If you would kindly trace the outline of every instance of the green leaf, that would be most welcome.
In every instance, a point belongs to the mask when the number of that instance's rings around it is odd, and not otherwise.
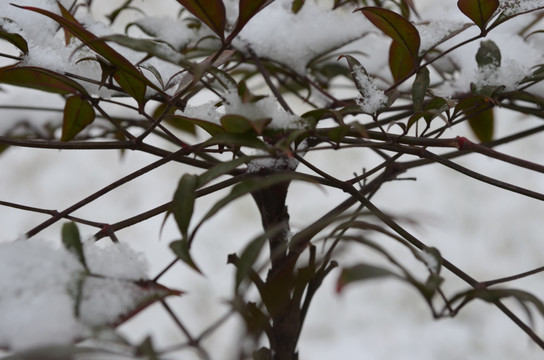
[[[198,182],[198,176],[191,174],[184,174],[181,178],[175,191],[171,207],[171,211],[173,214],[177,224],[184,239],[187,238],[189,224],[193,213],[196,196],[195,194]]]
[[[43,9],[32,7],[13,5],[17,7],[42,14],[52,19],[69,31],[86,45],[98,54],[103,57],[119,69],[141,80],[148,86],[160,92],[160,89],[143,76],[139,70],[128,60],[108,45],[106,42],[87,30],[78,22],[72,17],[69,19]]]
[[[235,288],[238,288],[242,281],[244,280],[251,270],[253,265],[261,252],[263,247],[267,242],[269,234],[263,234],[249,242],[249,244],[245,247],[240,256],[239,260],[236,265]]]
[[[239,0],[239,11],[237,20],[234,28],[229,38],[236,36],[242,29],[250,19],[267,6],[275,0]]]
[[[424,99],[426,95],[427,90],[430,84],[429,72],[427,68],[423,68],[417,73],[416,78],[412,86],[412,99],[415,112],[421,111],[423,107]]]
[[[19,67],[9,66],[7,67],[0,68],[0,83],[3,83],[11,85],[30,88],[63,95],[76,94],[88,95],[87,91],[78,83],[67,77],[49,70],[33,67]]]
[[[82,130],[93,122],[95,118],[95,112],[91,104],[87,101],[78,96],[70,96],[66,101],[64,109],[63,123],[62,130],[61,141],[68,141],[74,138]]]
[[[462,111],[468,119],[469,125],[474,133],[481,142],[487,142],[492,140],[494,128],[494,117],[492,104],[488,98],[480,95],[475,95],[462,100],[456,107],[455,112]]]
[[[418,62],[420,44],[421,40],[418,31],[412,23],[400,15],[392,11],[378,7],[363,7],[354,11],[360,11],[378,28],[404,48],[408,53],[414,62]]]
[[[339,294],[343,290],[345,286],[354,282],[358,282],[368,280],[386,277],[391,277],[400,278],[400,276],[394,272],[385,268],[369,264],[364,263],[360,263],[351,267],[343,268],[337,280],[336,285],[336,290]]]
[[[113,76],[121,88],[126,91],[126,93],[136,100],[139,106],[143,108],[146,101],[145,96],[146,91],[146,87],[145,83],[139,78],[135,77],[129,73],[121,70],[115,72]]]
[[[501,63],[501,54],[500,50],[496,44],[491,40],[486,40],[481,42],[480,46],[476,54],[476,60],[479,68],[483,67],[488,66],[500,67]]]
[[[292,12],[295,14],[299,12],[304,5],[305,4],[305,0],[293,0],[292,7]]]
[[[224,41],[224,33],[226,22],[226,14],[224,5],[221,0],[178,0],[178,2],[199,19],[203,22],[215,33]]]
[[[173,241],[170,245],[171,249],[178,258],[183,262],[199,273],[203,274],[192,258],[190,254],[187,239],[183,239],[181,240]]]
[[[20,35],[16,33],[11,33],[5,30],[5,28],[0,25],[0,38],[5,40],[9,42],[23,52],[24,55],[28,54],[28,45],[25,39]],[[5,22],[8,21],[13,22],[9,19],[5,18],[1,18],[1,20]]]
[[[196,135],[196,127],[194,123],[185,119],[185,118],[179,116],[175,116],[176,107],[170,105],[166,102],[159,104],[155,109],[152,114],[153,119],[158,120],[161,116],[167,124],[177,129],[190,134]],[[162,113],[168,108],[168,112],[165,114]]]
[[[241,147],[242,146],[258,149],[266,151],[270,151],[270,147],[261,140],[254,135],[243,134],[229,133],[222,132],[213,135],[212,138],[203,143],[202,146],[205,147],[212,145],[233,146]]]
[[[224,131],[222,127],[215,123],[195,118],[192,118],[180,115],[166,115],[165,118],[170,122],[176,122],[180,123],[187,122],[194,125],[199,127],[206,131],[209,134],[213,136],[220,133],[223,133]]]
[[[462,13],[468,17],[483,31],[488,22],[493,15],[496,10],[499,6],[499,0],[459,0],[457,4]]]
[[[64,224],[63,223],[61,234],[62,232],[62,241],[65,248],[70,252],[75,255],[81,264],[86,268],[87,268],[84,252],[82,244],[77,226],[74,222],[69,222]]]
[[[389,55],[389,64],[390,70],[395,81],[399,81],[410,75],[417,65],[417,61],[414,60],[404,46],[395,41],[393,41],[390,46]]]
[[[239,134],[250,133],[262,134],[265,127],[271,122],[271,118],[251,120],[243,116],[239,115],[231,114],[223,115],[220,120],[226,132],[229,133]]]
[[[247,156],[243,156],[229,161],[219,163],[209,169],[198,177],[198,187],[201,187],[220,176],[226,174],[240,166],[240,165],[245,164],[252,160],[252,159],[256,157]]]

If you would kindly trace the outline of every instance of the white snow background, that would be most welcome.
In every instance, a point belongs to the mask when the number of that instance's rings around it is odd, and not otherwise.
[[[474,301],[455,318],[435,321],[421,298],[413,289],[393,280],[374,282],[348,287],[339,297],[334,291],[334,280],[338,273],[333,272],[315,297],[299,346],[301,359],[446,359],[542,359],[542,351],[514,324],[492,305]],[[544,242],[541,231],[544,204],[494,188],[433,164],[407,173],[418,180],[387,183],[373,200],[377,205],[395,214],[417,220],[417,225],[409,228],[427,245],[439,247],[443,256],[477,279],[486,280],[526,271],[543,265]],[[155,159],[148,155],[130,151],[123,156],[114,151],[65,151],[12,148],[0,156],[0,199],[33,206],[60,210]],[[192,254],[207,277],[202,277],[179,263],[161,279],[160,283],[189,292],[185,296],[167,301],[196,335],[228,310],[224,302],[232,289],[233,267],[226,264],[227,254],[239,251],[259,230],[260,221],[251,198],[237,201],[213,219],[201,232]],[[169,201],[181,174],[192,169],[178,164],[168,164],[131,182],[77,211],[74,215],[112,223]],[[159,240],[162,215],[117,233],[120,241],[143,255],[148,263],[147,276],[154,277],[173,257],[167,244],[180,236],[172,220],[168,221]],[[151,333],[158,349],[181,342],[183,335],[159,305],[145,311],[118,329],[129,338],[139,341]],[[288,48],[293,26],[281,28],[275,26],[284,0],[253,20],[264,22],[258,28],[266,34],[266,26],[274,27],[275,35],[268,46],[254,51],[292,64],[299,71],[304,71],[304,63],[316,55],[308,48]],[[341,193],[295,184],[290,189],[288,203],[294,227],[303,225],[346,197]],[[507,24],[488,35],[499,45],[507,71],[496,78],[513,82],[520,81],[516,75],[542,60],[542,42],[535,37],[541,53],[528,46],[518,47]],[[540,175],[473,154],[458,161],[461,165],[539,192],[544,192],[544,181]],[[371,165],[373,160],[351,151],[308,154],[307,159],[342,178]],[[0,241],[11,242],[48,217],[44,215],[0,207]],[[424,7],[428,1],[415,1],[422,15],[437,19],[436,25],[449,28],[467,22],[452,0]],[[232,319],[206,342],[214,359],[225,359],[239,344],[236,334],[240,324]],[[475,79],[475,43],[454,54],[463,69],[452,87],[441,89],[446,93],[465,88]],[[11,88],[0,96],[0,104],[26,104],[30,96],[35,105],[62,106],[55,98],[36,91]],[[498,150],[540,163],[544,145],[536,136],[502,146]],[[496,137],[540,124],[540,120],[499,110]],[[332,24],[318,30],[296,30],[298,35],[325,39],[324,47],[339,40],[343,33]],[[41,232],[32,241],[43,241],[58,247],[60,242],[60,223]],[[542,274],[513,284],[543,297]],[[41,122],[54,118],[54,114],[43,114],[0,111],[0,121],[27,116]],[[144,2],[146,13],[168,16],[168,6],[176,6],[174,1]],[[36,316],[34,326],[64,335],[67,322],[42,320]],[[345,14],[344,24],[355,32],[368,27],[361,14]],[[344,253],[340,260],[346,265],[371,256],[365,251]],[[14,332],[19,323],[15,320],[0,321],[0,336]],[[450,274],[444,273],[448,290],[461,289],[464,284]],[[7,260],[0,263],[0,278],[9,280],[14,273]],[[368,35],[365,52],[384,51],[384,46],[371,41],[376,35]],[[205,198],[197,200],[197,216],[210,208],[213,199]],[[362,65],[371,73],[379,73],[381,64],[370,59]],[[102,1],[100,13],[119,6],[123,1]],[[257,42],[258,32],[247,30],[239,35],[246,41]],[[325,16],[318,8],[305,5],[310,18]],[[21,318],[33,318],[32,307],[20,307]],[[60,57],[45,59],[54,67],[62,64],[62,53]],[[80,226],[83,237],[90,237],[96,230]],[[536,331],[544,335],[543,322],[536,315]],[[33,6],[51,6],[49,1],[32,1]],[[507,302],[525,320],[525,315],[515,304]],[[468,135],[455,128],[449,136]],[[438,37],[440,27],[427,32]],[[45,249],[40,255],[52,262]]]

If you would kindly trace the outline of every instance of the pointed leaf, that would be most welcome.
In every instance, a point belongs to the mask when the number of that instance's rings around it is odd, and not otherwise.
[[[412,98],[414,110],[416,112],[421,111],[423,107],[424,99],[426,95],[427,90],[430,84],[429,72],[427,68],[423,68],[417,73],[416,78],[412,86]]]
[[[267,6],[275,0],[239,0],[239,12],[235,27],[232,32],[229,38],[236,36],[242,29],[250,19]]]
[[[74,94],[81,94],[88,95],[87,91],[78,83],[71,79],[65,76],[46,69],[31,67],[19,67],[9,66],[7,67],[0,68],[0,83],[30,88],[63,95]]]
[[[180,115],[167,115],[164,117],[170,121],[183,122],[188,122],[203,129],[209,134],[213,136],[220,133],[224,132],[223,128],[217,124],[212,122],[195,118],[192,118]]]
[[[241,165],[250,162],[255,157],[248,156],[244,156],[230,161],[221,162],[214,166],[209,169],[198,177],[198,187],[202,187],[204,185],[220,176],[228,173],[233,170],[237,168]]]
[[[11,33],[7,31],[0,25],[0,38],[5,40],[9,42],[23,52],[24,55],[28,54],[28,45],[25,39],[20,35],[16,33]],[[11,20],[5,18],[1,18],[2,21],[9,21]]]
[[[491,40],[486,40],[481,42],[480,46],[476,54],[476,60],[479,68],[483,67],[488,66],[500,67],[501,63],[501,54],[500,50],[496,44]]]
[[[226,14],[224,5],[221,0],[178,0],[178,2],[204,23],[224,41],[224,33],[226,22]]]
[[[411,56],[404,46],[400,45],[397,41],[393,41],[390,46],[389,57],[389,64],[390,70],[395,81],[399,81],[410,75],[417,65],[417,63]]]
[[[367,280],[375,279],[385,277],[391,277],[400,278],[400,276],[394,272],[385,268],[365,263],[361,263],[353,266],[342,269],[339,277],[336,283],[336,290],[339,294],[346,285],[356,282]]]
[[[412,23],[400,15],[392,11],[377,7],[363,7],[354,11],[360,11],[377,27],[387,35],[400,44],[407,51],[414,62],[417,62],[419,54],[418,55],[421,40],[418,31]]]
[[[61,141],[68,141],[74,138],[77,134],[94,121],[95,117],[95,112],[91,104],[87,101],[78,96],[71,96],[66,101],[64,111]]]
[[[127,94],[134,98],[140,107],[144,106],[146,99],[145,101],[146,86],[144,82],[140,79],[122,70],[120,70],[115,72],[113,76],[121,88],[126,91]]]
[[[173,241],[170,245],[171,249],[178,258],[194,270],[201,274],[203,274],[192,258],[190,254],[187,239],[183,239],[181,240]]]
[[[484,30],[486,25],[496,10],[499,6],[499,0],[459,0],[457,4],[458,8],[478,26],[482,30]]]
[[[458,111],[462,111],[468,119],[469,124],[474,133],[481,142],[487,142],[492,140],[494,128],[494,118],[492,104],[486,96],[476,95],[465,99],[458,103],[455,110]]]
[[[226,132],[229,133],[239,134],[250,133],[262,134],[265,127],[271,122],[271,118],[251,120],[243,116],[239,115],[231,114],[223,115],[220,120]]]
[[[264,142],[254,135],[243,134],[229,133],[222,132],[213,135],[212,138],[202,144],[203,147],[213,145],[236,146],[244,146],[261,150],[270,151],[270,148]]]
[[[237,266],[235,278],[235,288],[238,288],[242,281],[244,280],[251,270],[253,265],[257,259],[262,250],[263,246],[267,243],[268,234],[264,234],[259,236],[251,241],[249,243],[244,249],[241,254],[239,260],[236,265]]]
[[[305,1],[306,0],[293,0],[292,7],[291,7],[294,14],[298,13],[304,5]]]
[[[62,225],[62,241],[65,248],[74,255],[85,268],[87,268],[84,252],[82,244],[77,226],[74,222],[69,222]]]
[[[175,192],[171,207],[171,211],[173,214],[177,224],[184,239],[187,237],[188,228],[194,209],[194,204],[196,197],[195,193],[198,182],[198,176],[191,174],[184,174],[180,180],[177,188]]]

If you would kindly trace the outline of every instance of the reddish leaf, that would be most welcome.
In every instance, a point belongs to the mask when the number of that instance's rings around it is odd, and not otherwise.
[[[499,6],[499,0],[459,0],[457,4],[459,9],[468,17],[482,30],[484,30],[485,26]]]
[[[251,18],[275,0],[239,0],[239,12],[236,24],[229,38],[230,39],[237,35]]]
[[[122,70],[143,82],[154,89],[160,91],[160,88],[156,86],[151,82],[128,60],[108,45],[106,42],[87,30],[78,22],[72,17],[68,19],[56,14],[43,9],[32,7],[25,7],[14,5],[14,6],[42,14],[52,19],[69,31],[91,49],[103,57],[119,69]]]
[[[411,56],[404,46],[400,45],[397,41],[392,41],[390,48],[389,55],[389,66],[392,74],[395,81],[399,81],[404,78],[410,75],[417,65],[417,63]]]
[[[21,67],[7,66],[9,67],[0,68],[0,83],[30,88],[64,95],[73,94],[79,94],[88,95],[86,90],[78,83],[71,79],[65,76],[46,69],[31,67]]]
[[[404,47],[410,55],[414,62],[417,62],[420,45],[420,37],[418,31],[412,23],[400,15],[392,11],[377,7],[363,7],[354,11],[360,11],[377,27],[387,35]]]
[[[226,14],[224,5],[221,0],[176,0],[189,11],[204,23],[224,41],[224,33],[226,21]]]
[[[87,101],[78,96],[72,96],[67,99],[64,110],[64,112],[61,141],[68,141],[72,139],[83,129],[94,121],[95,113],[91,104]]]

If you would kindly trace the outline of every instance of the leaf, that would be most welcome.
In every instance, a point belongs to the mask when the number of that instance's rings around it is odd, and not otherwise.
[[[112,48],[103,40],[84,28],[79,22],[72,18],[68,19],[56,14],[40,8],[12,5],[17,7],[42,14],[52,19],[69,31],[86,45],[98,54],[103,57],[119,69],[124,71],[134,77],[139,79],[152,88],[160,92],[160,89],[143,76],[135,66],[128,60]]]
[[[113,76],[121,88],[126,91],[126,93],[136,100],[139,106],[143,108],[145,104],[146,100],[145,98],[146,88],[145,82],[138,78],[122,70],[117,70]]]
[[[11,85],[30,88],[63,95],[76,94],[88,95],[87,91],[78,83],[67,77],[49,70],[33,67],[21,67],[9,66],[7,67],[0,68],[0,83],[3,83]]]
[[[412,86],[412,98],[414,110],[416,112],[421,111],[423,107],[424,99],[426,95],[427,90],[430,84],[429,72],[427,68],[423,68],[417,73],[416,78]]]
[[[209,134],[213,136],[220,133],[224,132],[223,128],[215,123],[195,118],[192,118],[180,115],[166,115],[165,118],[170,122],[179,122],[177,123],[187,122],[199,127],[206,131]]]
[[[178,258],[194,270],[201,274],[203,274],[192,258],[190,254],[187,239],[183,239],[181,240],[173,241],[170,245],[171,249]]]
[[[304,5],[305,4],[305,0],[293,0],[291,9],[294,14],[298,13]]]
[[[480,46],[476,54],[476,60],[479,68],[483,67],[488,66],[500,67],[501,63],[501,54],[500,50],[496,44],[491,40],[485,40],[480,43]]]
[[[243,28],[250,19],[263,9],[275,0],[239,0],[239,11],[237,20],[234,28],[229,38],[230,39],[237,35]]]
[[[250,133],[262,134],[265,127],[271,122],[271,118],[251,120],[243,116],[239,115],[231,114],[223,115],[220,120],[226,132],[229,133],[239,134]]]
[[[161,103],[154,111],[152,115],[153,119],[158,120],[162,116],[165,122],[170,125],[181,131],[194,135],[196,135],[196,127],[194,123],[185,119],[185,118],[179,116],[175,116],[176,107],[172,106],[169,107],[168,102]],[[164,114],[163,113],[168,107],[168,113]]]
[[[419,50],[421,41],[418,31],[412,23],[400,15],[392,11],[377,7],[363,7],[354,11],[360,11],[377,27],[387,35],[397,42],[407,51],[414,62],[418,62]]]
[[[224,5],[221,0],[176,0],[189,11],[204,23],[224,41],[224,33],[226,22],[226,14]]]
[[[244,146],[248,147],[262,150],[266,151],[270,151],[270,147],[261,140],[254,135],[242,134],[220,132],[213,135],[212,138],[206,141],[202,145],[202,147],[206,147],[212,145],[235,146],[239,147]]]
[[[177,224],[184,239],[187,238],[189,224],[193,213],[196,196],[195,194],[198,182],[198,176],[191,174],[184,174],[181,178],[175,191],[171,207],[171,211],[173,214]]]
[[[461,12],[469,18],[483,31],[488,22],[493,15],[496,10],[499,6],[499,0],[459,0],[457,5]]]
[[[198,177],[198,187],[201,187],[220,176],[228,173],[232,170],[236,169],[239,165],[245,164],[252,160],[255,157],[248,156],[245,156],[224,162],[221,162],[214,166],[209,169]]]
[[[135,299],[134,305],[126,312],[122,314],[112,323],[107,325],[113,326],[115,327],[132,318],[144,309],[158,301],[162,300],[170,296],[181,296],[185,292],[169,288],[151,280],[142,280],[136,281],[123,279],[123,280],[139,287],[143,292],[143,294]]]
[[[28,54],[28,45],[25,39],[20,35],[16,33],[11,33],[7,31],[0,24],[0,38],[5,40],[9,42],[23,52],[24,55]],[[2,21],[8,21],[13,22],[9,19],[5,18],[1,18]]]
[[[467,98],[458,103],[455,110],[458,111],[462,111],[468,119],[469,125],[474,133],[481,142],[487,142],[493,140],[494,122],[493,108],[492,104],[488,98],[480,95],[476,95]]]
[[[416,67],[417,63],[411,56],[405,48],[397,42],[393,41],[390,46],[389,57],[389,65],[393,78],[396,82],[401,80],[409,76]]]
[[[66,101],[64,109],[63,123],[62,130],[61,141],[68,141],[74,138],[77,134],[94,121],[95,117],[95,112],[91,104],[87,101],[78,96],[70,96]]]
[[[394,272],[385,268],[369,264],[364,263],[360,263],[351,267],[343,268],[337,280],[336,285],[336,290],[338,294],[343,290],[346,285],[356,282],[380,278],[387,277],[391,277],[400,278],[400,276]]]
[[[76,257],[83,266],[87,268],[84,252],[82,244],[77,226],[74,222],[69,222],[64,224],[63,223],[61,234],[62,232],[62,242],[65,248]]]
[[[266,233],[267,234],[263,234],[250,241],[248,245],[244,248],[236,265],[235,288],[238,288],[242,281],[244,280],[251,270],[254,263],[257,259],[270,234]]]

